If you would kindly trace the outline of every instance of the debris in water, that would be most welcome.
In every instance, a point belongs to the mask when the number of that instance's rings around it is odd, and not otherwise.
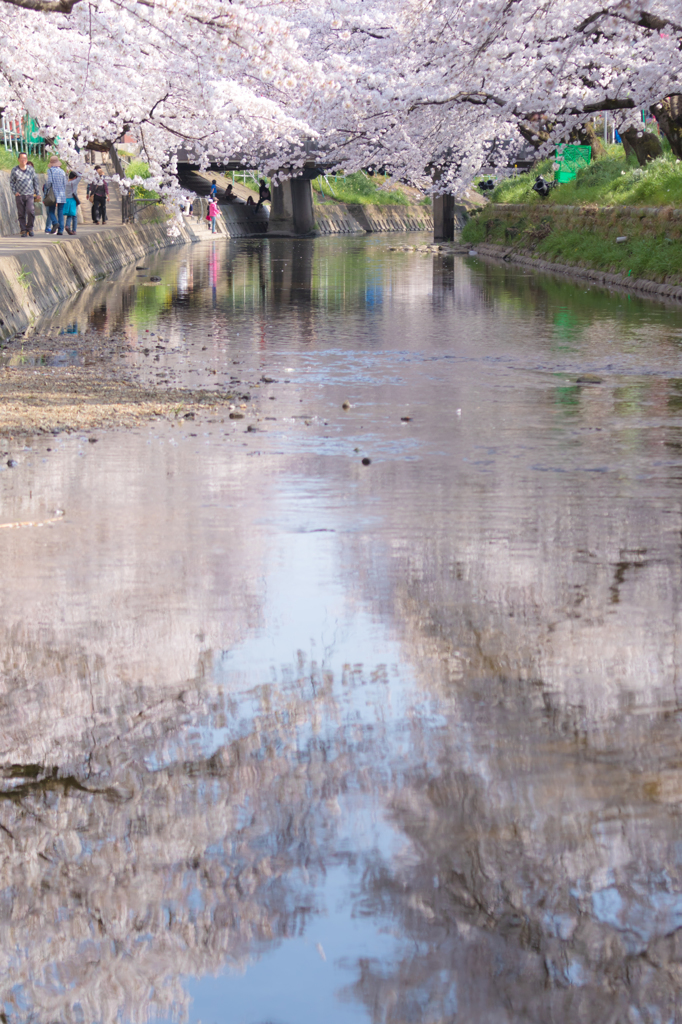
[[[401,422],[406,423],[410,422],[412,418],[413,417],[407,416],[402,416],[401,418]]]
[[[362,465],[367,466],[371,465],[371,459],[365,456],[362,460]]]
[[[577,384],[598,384],[603,383],[603,378],[596,374],[592,373],[586,373],[577,378]]]
[[[344,410],[348,410],[351,408],[351,404],[347,400],[342,403],[342,407]]]
[[[238,420],[244,418],[243,414],[239,412],[232,412],[229,414],[229,418],[233,420]]]

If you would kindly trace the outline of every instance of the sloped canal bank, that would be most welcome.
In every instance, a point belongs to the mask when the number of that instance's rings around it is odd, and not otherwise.
[[[0,994],[9,1022],[170,1019],[317,1022],[322,1014],[333,1024],[471,1019],[521,1022],[673,1019],[678,1010],[678,930],[682,893],[678,682],[682,441],[682,315],[674,309],[439,252],[389,252],[386,237],[328,240],[213,241],[153,257],[141,282],[125,274],[61,307],[32,337],[3,351],[4,373],[29,381],[83,372],[158,396],[204,394],[211,408],[179,406],[122,428],[5,436],[0,473],[0,593],[2,742],[0,752]]]

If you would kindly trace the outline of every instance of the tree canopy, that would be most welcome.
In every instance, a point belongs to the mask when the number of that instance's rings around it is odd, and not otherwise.
[[[434,179],[450,189],[466,183],[485,157],[505,162],[521,140],[519,125],[531,139],[541,118],[547,149],[596,112],[614,111],[624,129],[640,111],[681,92],[682,18],[679,0],[624,0],[602,4],[589,0],[217,0],[0,0],[0,105],[9,111],[27,110],[68,155],[91,139],[116,140],[128,129],[143,143],[155,176],[172,172],[174,153],[182,147],[219,161],[243,155],[270,170],[299,164],[312,155],[349,168],[379,166],[412,180]]]

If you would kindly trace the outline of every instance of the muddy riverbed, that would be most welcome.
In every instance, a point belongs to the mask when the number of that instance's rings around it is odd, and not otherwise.
[[[640,300],[443,252],[389,250],[404,241],[371,237],[309,241],[217,240],[158,255],[77,297],[0,352],[0,710],[0,998],[8,1023],[189,1021],[193,1024],[443,1024],[658,1023],[682,1016],[682,693],[680,689],[682,563],[682,313]]]

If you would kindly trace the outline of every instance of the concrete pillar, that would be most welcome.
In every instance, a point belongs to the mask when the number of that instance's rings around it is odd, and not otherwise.
[[[302,236],[314,234],[315,228],[311,181],[300,178],[290,178],[277,185],[273,184],[271,189],[272,197],[268,231],[268,235],[293,236]]]
[[[453,195],[444,194],[442,195],[434,196],[433,203],[434,241],[452,241],[454,238],[455,216],[455,200]]]

